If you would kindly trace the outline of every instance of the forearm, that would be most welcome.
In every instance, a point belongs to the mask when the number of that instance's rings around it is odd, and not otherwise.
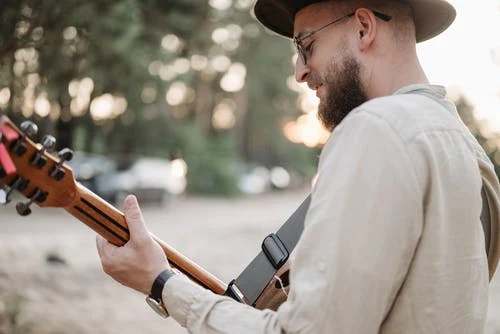
[[[283,327],[280,321],[278,313],[269,310],[261,311],[235,301],[227,297],[217,295],[201,287],[192,283],[183,277],[179,276],[173,278],[168,281],[163,291],[163,298],[171,316],[191,333],[237,333],[242,334],[249,333],[283,333]]]

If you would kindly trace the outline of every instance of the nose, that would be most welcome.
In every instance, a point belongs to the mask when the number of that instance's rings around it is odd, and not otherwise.
[[[301,58],[302,57],[297,57],[295,64],[295,78],[297,82],[301,83],[306,81],[307,76],[309,72],[309,66],[305,65]]]

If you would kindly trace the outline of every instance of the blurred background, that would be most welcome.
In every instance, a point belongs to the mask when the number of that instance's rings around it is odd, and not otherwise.
[[[34,120],[40,127],[40,136],[49,133],[57,138],[56,151],[67,146],[81,153],[72,164],[76,178],[99,194],[112,200],[120,198],[122,192],[140,185],[127,184],[120,187],[115,183],[131,183],[131,175],[140,175],[152,161],[141,161],[139,166],[133,166],[139,158],[157,158],[172,162],[165,177],[178,180],[166,180],[163,188],[174,194],[183,192],[228,195],[261,192],[273,187],[297,186],[314,175],[319,150],[328,136],[316,119],[317,100],[304,85],[297,85],[293,76],[294,51],[290,42],[266,32],[250,15],[253,0],[218,0],[202,1],[180,0],[64,1],[3,1],[1,6],[0,65],[0,111],[18,123],[26,119]],[[483,1],[481,8],[466,1],[455,0],[459,15],[454,25],[442,35],[419,46],[420,56],[432,82],[446,85],[465,122],[484,146],[495,162],[500,161],[498,133],[500,129],[500,41],[492,33],[499,30],[500,10],[496,1]],[[121,174],[116,179],[102,185],[102,174]]]
[[[196,223],[180,213],[179,207],[196,211],[198,201],[207,205],[205,216],[227,216],[221,203],[255,209],[284,198],[282,205],[277,204],[271,225],[263,225],[255,236],[255,247],[228,271],[210,268],[227,280],[236,275],[258,250],[259,241],[282,222],[307,192],[315,172],[319,153],[329,135],[316,119],[317,99],[306,87],[295,82],[292,69],[296,56],[291,42],[264,31],[251,15],[252,0],[115,0],[3,0],[0,5],[0,114],[8,115],[16,124],[28,119],[39,125],[38,142],[45,133],[58,138],[54,153],[68,146],[76,151],[75,157],[69,163],[77,180],[110,202],[119,205],[127,193],[136,193],[142,202],[160,204],[150,210],[151,219],[173,216],[178,220],[192,222],[184,228],[193,228]],[[459,12],[456,21],[445,33],[418,46],[420,58],[431,82],[445,85],[462,118],[496,165],[500,163],[500,41],[500,5],[497,0],[484,0],[480,3],[464,0],[450,0]],[[52,256],[53,234],[46,240],[5,209],[0,209],[1,220],[13,223],[2,233],[3,255],[0,270],[0,295],[6,302],[0,305],[0,333],[19,333],[19,311],[12,312],[12,294],[8,293],[20,276],[27,274],[6,263],[11,259],[26,256],[26,246],[33,257],[31,245],[37,244]],[[210,265],[210,261],[193,246],[196,239],[172,239],[171,231],[165,231],[169,241],[182,243],[189,255]],[[59,212],[45,213],[46,230],[60,233]],[[252,222],[235,213],[235,224],[242,220],[238,234],[253,231]],[[86,326],[80,331],[50,329],[42,333],[90,332]],[[66,255],[65,262],[79,250],[61,247]],[[224,234],[213,234],[206,243],[220,241]],[[93,272],[99,272],[95,254],[91,253]],[[493,305],[500,305],[500,295],[497,288]],[[112,333],[99,327],[98,333]],[[12,320],[2,322],[2,314]]]

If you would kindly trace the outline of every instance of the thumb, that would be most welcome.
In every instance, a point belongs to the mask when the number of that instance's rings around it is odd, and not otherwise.
[[[140,207],[136,198],[133,194],[126,197],[124,205],[124,213],[130,234],[130,240],[138,240],[147,237],[149,237],[149,233],[145,225],[145,224]]]

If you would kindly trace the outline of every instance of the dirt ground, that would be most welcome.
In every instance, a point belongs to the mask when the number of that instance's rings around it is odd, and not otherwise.
[[[14,204],[0,208],[0,334],[22,333],[27,334],[88,334],[126,334],[187,333],[174,321],[161,319],[145,304],[143,296],[116,283],[102,272],[95,247],[94,232],[62,210],[36,208],[30,217],[19,217],[15,212]],[[144,215],[153,233],[226,282],[236,277],[258,252],[261,240],[270,232],[275,231],[305,197],[305,190],[234,199],[191,197],[179,198],[167,208],[144,205]],[[500,334],[500,274],[497,274],[491,286],[489,315],[486,334]]]

